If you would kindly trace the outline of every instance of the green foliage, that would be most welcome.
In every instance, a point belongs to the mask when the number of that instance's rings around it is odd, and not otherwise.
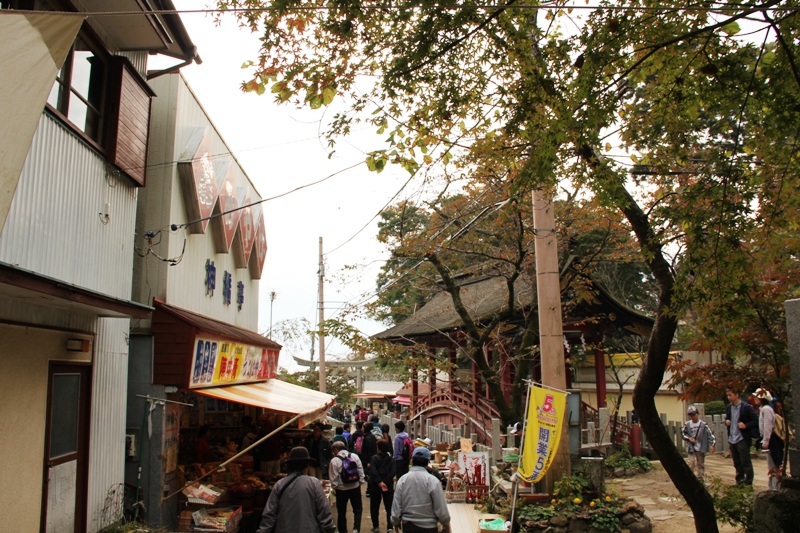
[[[705,416],[721,415],[725,413],[725,401],[717,400],[705,403]]]
[[[752,533],[756,530],[753,512],[754,503],[756,494],[751,486],[727,486],[718,478],[714,478],[709,487],[709,491],[712,497],[717,514],[719,520],[727,523],[745,533]]]
[[[557,511],[554,506],[536,505],[524,505],[518,509],[518,522],[523,523],[529,521],[535,521],[548,520],[557,514]]]
[[[646,457],[633,456],[627,443],[628,442],[623,442],[621,448],[613,454],[607,457],[605,463],[608,468],[638,469],[646,472],[652,469],[654,467]]]
[[[590,526],[602,532],[613,533],[619,530],[621,524],[618,507],[614,505],[607,505],[601,504],[589,509],[588,514],[590,522]]]
[[[559,480],[554,483],[553,497],[569,500],[573,497],[581,497],[589,486],[589,482],[581,472],[577,472],[573,475],[565,475]]]

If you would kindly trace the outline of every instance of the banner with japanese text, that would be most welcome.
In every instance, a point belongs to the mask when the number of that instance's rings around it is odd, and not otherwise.
[[[197,336],[196,340],[192,371],[190,378],[190,388],[226,385],[262,381],[276,377],[279,352],[274,350],[236,343],[231,341]]]
[[[566,416],[566,395],[560,392],[535,386],[531,386],[529,393],[528,417],[523,438],[522,455],[520,459],[519,473],[524,480],[531,483],[539,482],[548,470],[556,454],[559,445],[563,423]]]

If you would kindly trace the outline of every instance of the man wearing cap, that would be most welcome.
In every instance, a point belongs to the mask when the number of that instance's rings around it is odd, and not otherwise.
[[[292,531],[307,533],[333,533],[337,530],[332,518],[332,512],[319,480],[306,475],[312,460],[306,447],[297,447],[292,449],[286,463],[288,476],[277,482],[264,509],[257,533],[278,533]]]
[[[410,471],[397,481],[391,515],[392,523],[396,532],[411,533],[438,533],[438,524],[442,524],[444,533],[450,533],[450,517],[440,482],[426,470],[430,460],[430,453],[428,449],[423,447],[416,447],[413,452]]]
[[[686,444],[686,451],[688,455],[688,462],[691,469],[693,470],[700,481],[704,481],[704,462],[705,454],[710,452],[714,454],[715,448],[715,437],[709,426],[703,421],[699,417],[698,409],[693,405],[688,408],[687,413],[689,420],[685,422],[682,432],[683,439]]]

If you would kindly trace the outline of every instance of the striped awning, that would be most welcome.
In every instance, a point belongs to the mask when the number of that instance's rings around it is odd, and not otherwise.
[[[406,406],[410,406],[411,404],[411,399],[409,396],[399,395],[392,399],[392,402],[395,403]]]
[[[303,414],[300,425],[301,427],[314,420],[335,403],[335,396],[302,387],[275,379],[261,382],[200,389],[196,389],[192,392],[219,399],[259,407],[272,411],[284,414],[293,415]]]

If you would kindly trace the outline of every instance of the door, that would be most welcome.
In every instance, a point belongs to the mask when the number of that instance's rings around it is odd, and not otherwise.
[[[88,364],[73,364],[51,363],[49,373],[47,416],[45,443],[43,499],[43,510],[41,531],[45,533],[80,533],[85,530],[86,516],[88,442],[91,368]]]

